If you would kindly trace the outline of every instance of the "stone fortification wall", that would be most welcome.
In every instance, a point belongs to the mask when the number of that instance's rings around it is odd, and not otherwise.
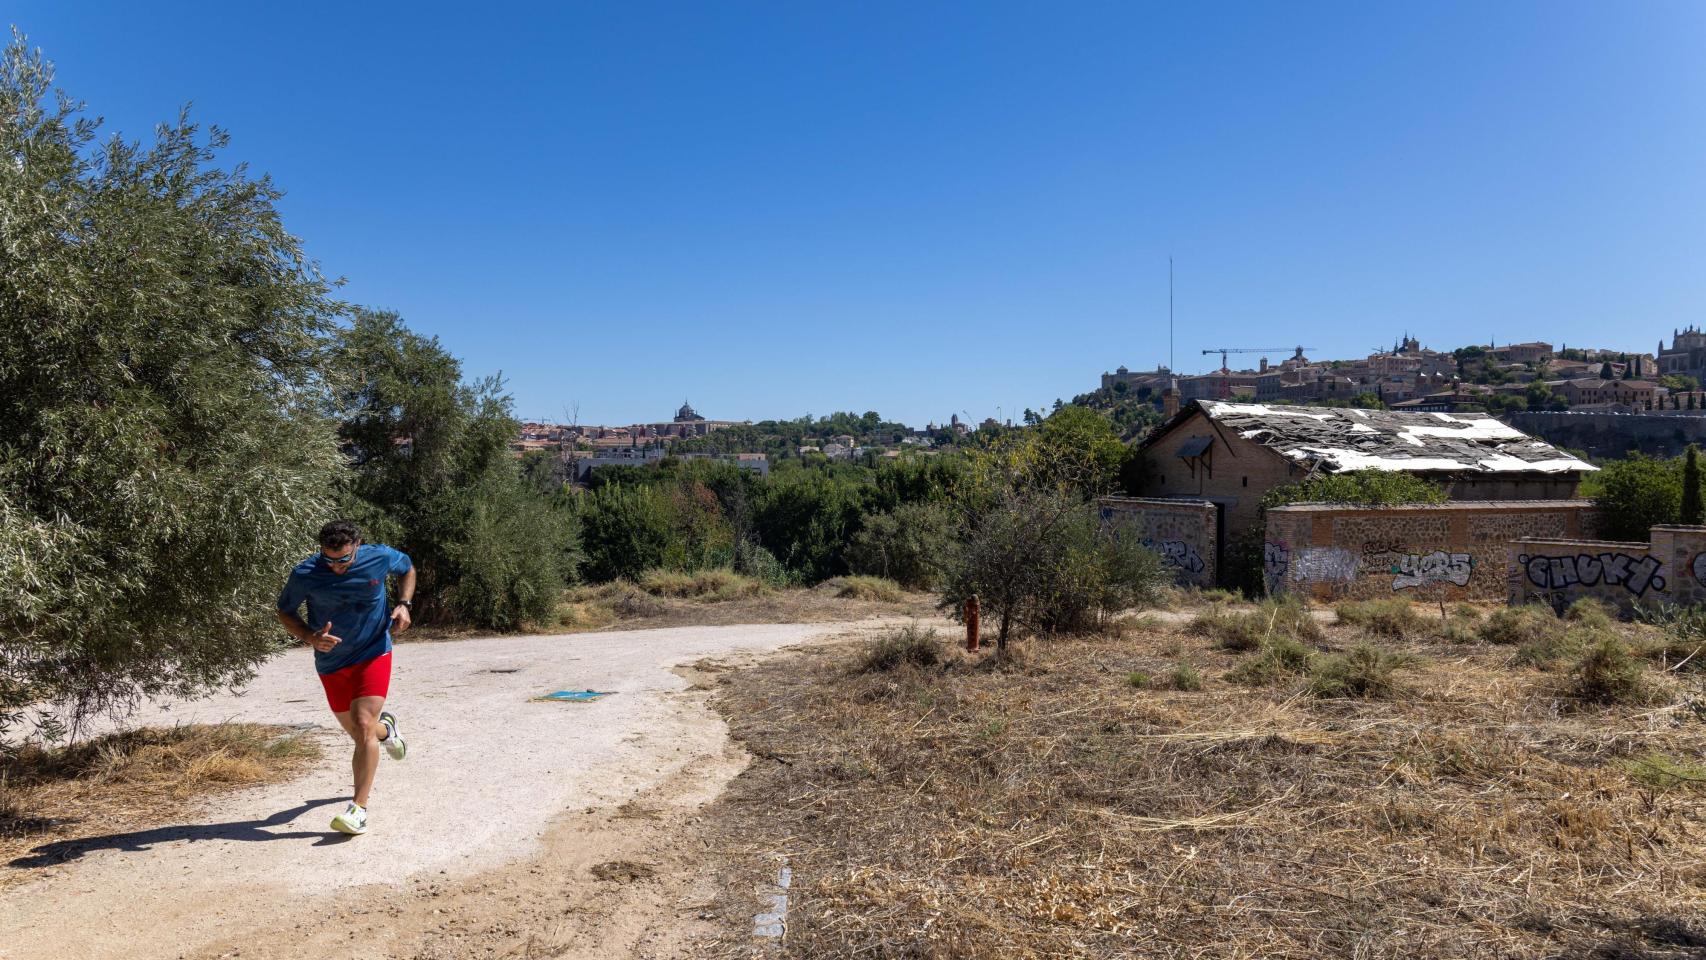
[[[1098,501],[1102,522],[1123,536],[1135,536],[1162,558],[1163,564],[1174,570],[1180,583],[1208,586],[1215,585],[1218,572],[1217,506],[1212,502],[1181,499],[1108,497]]]
[[[1706,411],[1684,411],[1634,413],[1549,411],[1516,413],[1509,417],[1511,425],[1557,446],[1583,451],[1595,457],[1622,458],[1631,450],[1639,450],[1650,455],[1667,457],[1681,455],[1689,443],[1706,445]]]
[[[1264,578],[1269,594],[1295,594],[1328,601],[1399,596],[1423,600],[1454,599],[1501,599],[1508,595],[1507,544],[1522,537],[1576,538],[1593,533],[1595,512],[1588,500],[1528,501],[1461,501],[1438,505],[1363,507],[1334,504],[1298,504],[1268,509],[1264,545]]]

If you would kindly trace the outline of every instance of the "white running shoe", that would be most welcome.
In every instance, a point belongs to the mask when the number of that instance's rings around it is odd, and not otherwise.
[[[332,819],[331,824],[332,829],[345,834],[352,835],[364,834],[367,829],[367,810],[352,801],[343,812]]]
[[[379,717],[380,722],[385,726],[387,734],[380,742],[390,757],[395,760],[403,760],[407,752],[406,742],[398,730],[396,717],[388,711],[382,711]]]

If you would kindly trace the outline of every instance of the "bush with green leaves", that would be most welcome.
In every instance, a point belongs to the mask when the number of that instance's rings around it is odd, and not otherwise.
[[[954,544],[954,516],[945,503],[905,503],[891,511],[867,516],[845,551],[851,572],[885,577],[914,590],[930,590],[937,584]]]
[[[1155,555],[1130,537],[1122,538],[1103,528],[1094,507],[1078,493],[1061,490],[1009,490],[996,494],[987,507],[968,517],[959,548],[945,571],[942,604],[958,617],[969,595],[979,596],[985,622],[995,627],[998,650],[1004,652],[1015,628],[1033,634],[1088,632],[1107,616],[1135,606],[1155,604],[1172,579]]]
[[[352,467],[342,510],[363,525],[369,540],[388,542],[411,555],[418,573],[417,608],[422,622],[460,622],[504,630],[551,616],[564,587],[574,575],[580,555],[575,519],[560,491],[547,491],[525,476],[507,448],[520,427],[497,377],[463,382],[460,362],[436,341],[409,331],[396,313],[358,310],[334,350],[335,394],[343,449]]]
[[[286,571],[314,548],[313,532],[328,517],[339,464],[333,427],[324,414],[321,376],[327,340],[342,306],[281,221],[271,180],[217,162],[227,138],[178,116],[147,142],[96,139],[100,123],[53,86],[51,67],[16,35],[0,60],[0,367],[0,727],[24,703],[56,701],[73,723],[94,711],[124,709],[142,695],[193,695],[244,680],[284,639],[271,610]]]
[[[1679,523],[1681,516],[1683,481],[1681,463],[1675,459],[1655,459],[1636,453],[1628,458],[1605,463],[1596,476],[1593,499],[1599,514],[1599,535],[1605,539],[1632,542],[1648,541],[1652,525]]]

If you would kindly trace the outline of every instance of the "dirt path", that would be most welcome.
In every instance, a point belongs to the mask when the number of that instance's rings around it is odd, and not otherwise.
[[[400,647],[390,700],[410,741],[411,756],[401,764],[383,760],[374,794],[370,834],[352,839],[328,831],[327,822],[348,798],[347,742],[335,731],[304,650],[269,663],[242,695],[150,707],[133,720],[139,724],[233,720],[311,725],[327,745],[326,759],[305,778],[220,798],[174,825],[50,845],[37,853],[37,876],[0,894],[0,956],[10,960],[214,957],[556,957],[671,956],[690,936],[700,906],[715,894],[695,879],[691,819],[746,763],[693,680],[693,663],[707,657],[730,664],[803,641],[881,626],[871,621],[855,624],[764,625],[474,640]],[[593,704],[533,703],[529,697],[562,688],[616,691]]]

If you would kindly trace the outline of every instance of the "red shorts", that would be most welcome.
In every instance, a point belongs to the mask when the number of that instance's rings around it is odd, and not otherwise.
[[[391,669],[392,655],[389,651],[377,657],[346,667],[329,674],[320,675],[331,710],[335,713],[349,712],[354,699],[362,697],[386,697],[388,691]]]

